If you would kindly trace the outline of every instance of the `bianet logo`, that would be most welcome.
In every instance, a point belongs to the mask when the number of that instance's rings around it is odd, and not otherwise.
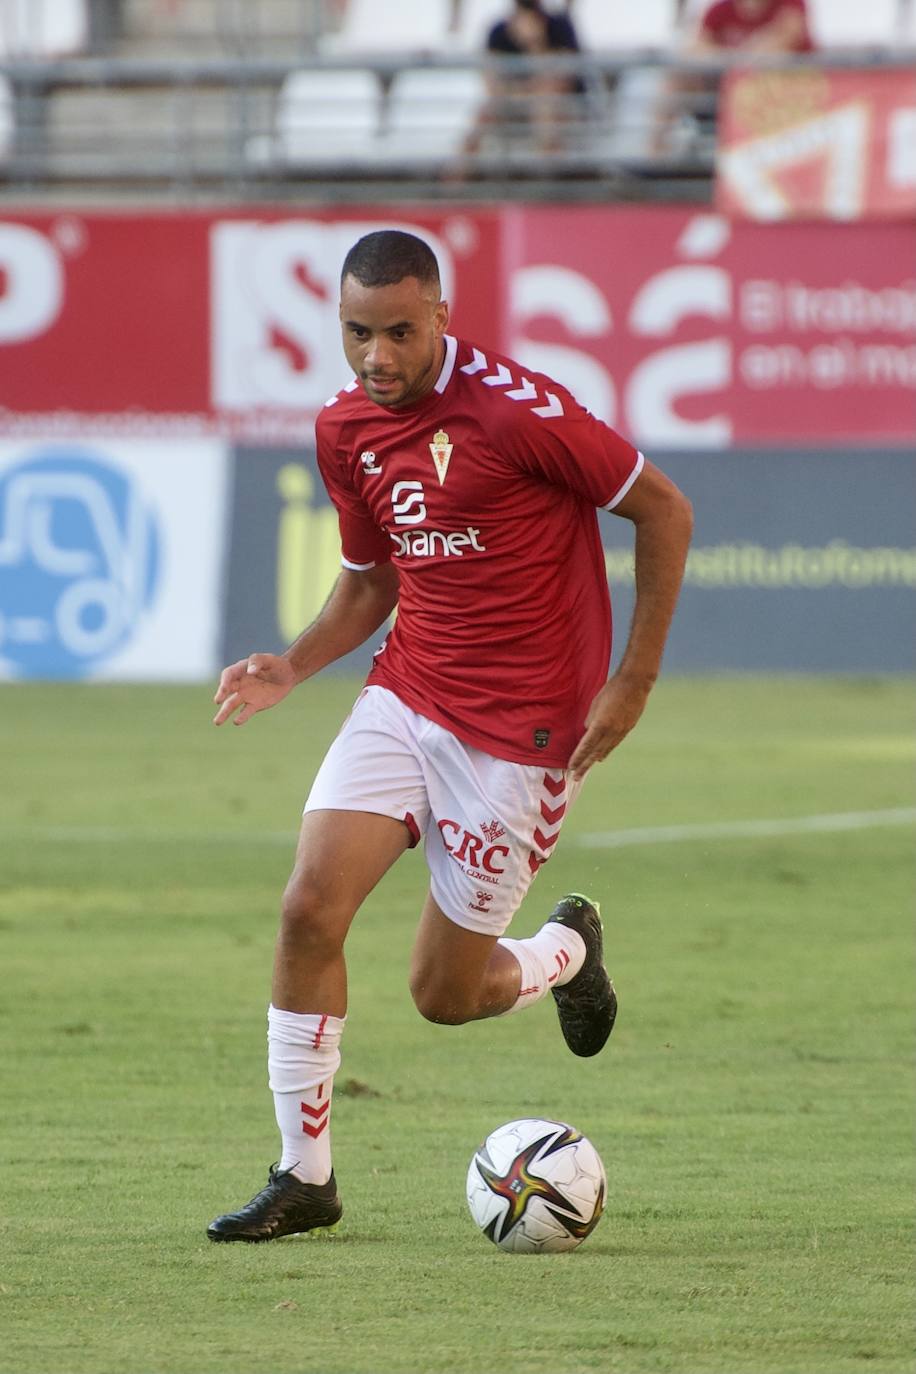
[[[394,557],[462,556],[467,549],[485,553],[487,547],[479,542],[480,529],[468,526],[465,531],[413,530],[402,532],[388,531],[395,546]],[[422,482],[404,479],[395,483],[391,491],[392,512],[395,524],[405,526],[418,525],[427,519],[426,500]]]
[[[0,469],[0,662],[17,677],[71,678],[87,674],[130,641],[156,594],[160,562],[160,536],[153,516],[132,481],[105,459],[84,451],[54,449]]]

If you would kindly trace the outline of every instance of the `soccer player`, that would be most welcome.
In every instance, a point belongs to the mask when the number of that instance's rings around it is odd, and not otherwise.
[[[540,866],[548,860],[583,778],[637,723],[657,674],[684,567],[691,526],[690,504],[674,485],[616,433],[584,410],[562,386],[493,352],[450,336],[435,256],[420,238],[398,231],[380,231],[358,240],[343,262],[340,315],[345,353],[355,380],[328,401],[317,422],[318,463],[340,519],[343,570],[321,614],[283,655],[255,653],[222,671],[214,723],[243,723],[375,633],[397,607],[395,625],[376,654],[368,681],[321,766],[305,806],[295,862],[283,903],[268,1017],[268,1063],[283,1151],[265,1186],[244,1208],[213,1220],[207,1234],[215,1241],[260,1241],[335,1224],[342,1210],[331,1162],[329,1118],[347,1006],[344,942],[355,913],[389,867],[423,837],[430,881],[413,953],[409,987],[423,1017],[448,1026],[526,1009],[551,991],[567,1045],[578,1056],[598,1053],[612,1029],[618,1003],[604,964],[598,906],[578,894],[568,895],[531,939],[507,939],[503,935]],[[610,609],[595,506],[611,510],[636,524],[636,603],[626,651],[609,681]]]

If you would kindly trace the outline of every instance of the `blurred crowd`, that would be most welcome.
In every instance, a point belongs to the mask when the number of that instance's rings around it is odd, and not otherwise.
[[[458,180],[483,168],[520,167],[516,154],[570,164],[599,145],[603,156],[622,161],[708,165],[715,130],[720,70],[737,57],[801,56],[831,45],[834,19],[846,15],[847,33],[866,32],[880,10],[890,52],[892,30],[916,40],[916,0],[400,0],[382,11],[375,0],[87,0],[0,0],[0,60],[13,65],[24,56],[53,60],[86,52],[118,58],[159,57],[162,84],[177,80],[183,57],[223,57],[239,63],[266,55],[300,66],[265,93],[253,156],[291,165],[376,158],[415,149],[414,162],[441,163],[443,177]],[[28,104],[15,80],[8,90],[0,74],[0,116],[18,108],[20,127],[42,122],[42,110],[57,98],[53,74]],[[240,95],[251,85],[247,77],[227,76]],[[253,124],[247,113],[235,122]]]
[[[639,65],[638,60],[618,78],[616,86],[617,124],[622,131],[621,150],[634,156],[681,156],[707,132],[718,85],[715,75],[677,72]],[[705,5],[676,0],[674,47],[682,57],[699,59],[745,52],[752,54],[805,53],[814,49],[805,0],[709,0]],[[550,153],[562,147],[565,131],[587,118],[587,89],[580,77],[535,69],[524,75],[516,66],[504,72],[490,68],[488,99],[466,144],[467,153],[477,153],[488,129],[525,128],[541,152]],[[548,8],[542,0],[514,0],[504,17],[489,29],[485,50],[495,57],[526,58],[577,54],[583,50],[575,23],[575,0],[557,8]],[[671,111],[696,111],[671,119]]]

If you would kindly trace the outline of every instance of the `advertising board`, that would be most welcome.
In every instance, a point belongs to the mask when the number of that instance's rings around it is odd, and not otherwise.
[[[38,439],[0,442],[0,677],[11,678],[199,681],[213,672],[222,604],[221,582],[225,519],[226,452],[216,440],[175,444],[157,440],[62,441]]]
[[[738,223],[713,213],[678,207],[519,206],[429,214],[374,207],[312,213],[252,209],[165,214],[73,213],[9,216],[0,222],[0,434],[9,437],[222,437],[259,446],[309,444],[316,410],[348,378],[338,340],[337,279],[345,249],[362,231],[395,225],[424,234],[439,254],[456,333],[556,376],[601,416],[647,448],[719,449],[759,444],[850,445],[916,444],[916,226],[912,222],[844,225]]]
[[[916,72],[911,68],[833,69],[820,67],[790,70],[731,70],[724,79],[719,116],[716,187],[718,208],[731,215],[766,221],[805,218],[840,220],[899,218],[916,216]]]
[[[916,570],[912,517],[916,502],[916,466],[905,452],[871,454],[864,480],[860,453],[746,452],[731,454],[666,452],[658,461],[694,502],[696,528],[682,595],[666,655],[666,672],[769,670],[867,673],[916,668],[916,639],[913,610]],[[227,663],[254,651],[280,651],[314,618],[328,595],[340,568],[336,515],[323,489],[312,451],[239,450],[235,462],[223,658]],[[622,651],[633,600],[633,526],[626,520],[602,514],[601,521],[615,620],[615,655]],[[385,633],[381,632],[342,666],[364,672]]]
[[[916,667],[916,548],[912,518],[916,503],[916,464],[902,450],[870,453],[865,469],[860,452],[787,452],[749,451],[726,455],[667,453],[658,462],[690,498],[694,506],[695,530],[680,600],[666,654],[666,670],[679,672],[758,671],[856,673],[911,671]],[[633,603],[632,536],[624,521],[605,516],[602,523],[619,653]]]

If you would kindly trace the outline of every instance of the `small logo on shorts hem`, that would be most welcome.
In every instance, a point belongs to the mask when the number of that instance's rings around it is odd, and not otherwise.
[[[542,750],[548,746],[550,739],[550,729],[539,728],[534,730],[533,737],[535,747]]]

